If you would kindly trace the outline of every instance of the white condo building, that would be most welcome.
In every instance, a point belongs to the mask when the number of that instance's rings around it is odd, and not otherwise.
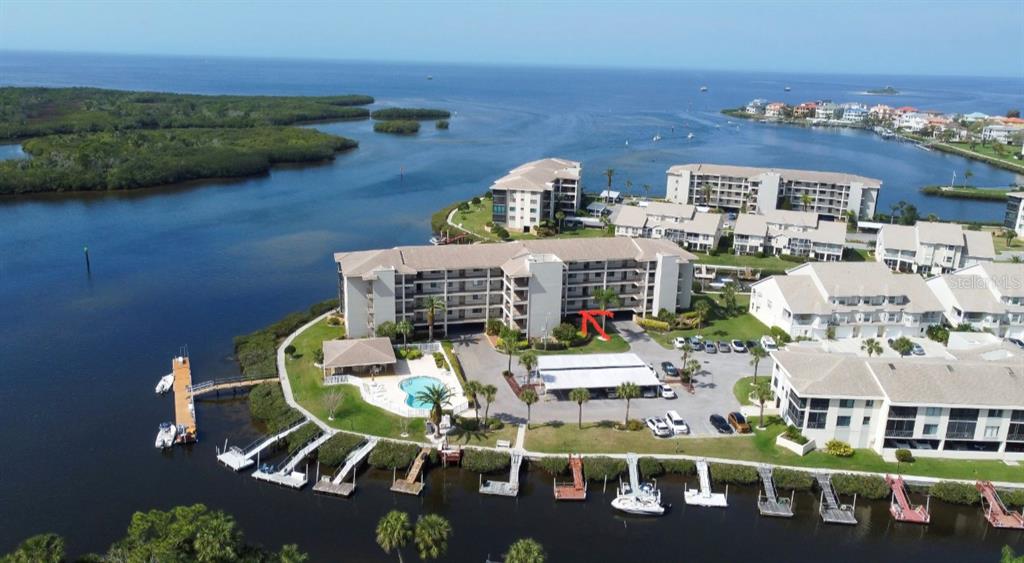
[[[656,315],[662,308],[674,312],[689,308],[693,276],[692,255],[671,241],[612,237],[597,239],[553,239],[490,244],[398,247],[387,249],[335,253],[339,279],[339,297],[349,338],[373,336],[380,323],[409,320],[417,330],[427,330],[426,297],[440,298],[446,309],[436,312],[434,328],[443,334],[452,326],[482,324],[492,318],[519,329],[527,338],[544,337],[565,318],[585,309],[600,308],[591,295],[598,288],[612,288],[618,293],[619,303],[608,308],[614,312],[630,312],[637,315]]]
[[[996,257],[991,232],[965,230],[959,224],[918,221],[914,226],[888,224],[882,226],[876,240],[875,256],[877,261],[885,263],[890,269],[900,272],[913,272],[925,275],[943,273],[982,262],[991,262]]]
[[[766,326],[779,326],[792,337],[825,339],[831,327],[836,338],[921,336],[929,325],[941,322],[944,308],[929,289],[923,278],[914,274],[895,274],[879,262],[811,262],[789,269],[786,275],[770,276],[751,285],[750,312]]]
[[[545,220],[554,221],[559,210],[569,216],[574,215],[582,202],[581,166],[579,162],[555,158],[546,158],[521,165],[493,183],[490,189],[492,196],[492,221],[509,229],[528,231]]]
[[[724,214],[699,212],[691,205],[661,202],[650,202],[645,206],[617,205],[612,211],[610,222],[614,227],[616,236],[664,239],[671,240],[690,250],[706,251],[718,246],[724,221]]]
[[[964,323],[969,324],[976,330],[989,332],[999,337],[1024,338],[1024,264],[1004,262],[986,262],[961,269],[949,274],[940,275],[927,280],[928,285],[942,305],[947,322],[954,327]]]
[[[851,210],[860,218],[873,218],[881,184],[880,180],[845,173],[711,164],[688,164],[672,166],[667,172],[666,198],[671,202],[724,208],[739,212],[760,213],[788,207],[813,212],[824,218],[841,219]],[[804,195],[810,200],[805,207]]]
[[[837,261],[842,259],[846,236],[846,222],[821,221],[816,213],[779,210],[771,210],[760,214],[740,214],[735,222],[733,245],[735,255],[769,254],[801,256],[823,261]]]
[[[1024,191],[1020,192],[1009,192],[1007,195],[1007,202],[1003,226],[1008,229],[1012,230],[1019,236],[1024,236]]]
[[[1001,344],[958,354],[953,358],[880,357],[870,358],[849,354],[827,353],[792,345],[773,353],[772,384],[776,404],[786,423],[794,425],[820,448],[831,439],[843,440],[855,448],[869,448],[879,453],[892,453],[897,449],[910,449],[916,457],[934,457],[1024,460],[1024,360],[1018,351]]]

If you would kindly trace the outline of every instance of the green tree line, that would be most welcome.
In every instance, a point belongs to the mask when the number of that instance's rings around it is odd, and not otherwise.
[[[451,115],[449,111],[437,109],[419,108],[385,108],[373,111],[370,115],[373,120],[428,120],[447,119]]]

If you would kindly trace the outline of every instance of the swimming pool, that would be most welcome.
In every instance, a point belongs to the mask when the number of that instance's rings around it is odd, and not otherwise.
[[[432,386],[445,386],[439,379],[428,376],[415,376],[405,379],[400,383],[400,387],[407,395],[406,404],[414,408],[427,409],[431,408],[431,404],[416,400],[416,395],[420,392]]]

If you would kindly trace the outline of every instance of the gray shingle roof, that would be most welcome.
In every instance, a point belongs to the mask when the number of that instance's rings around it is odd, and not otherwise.
[[[840,172],[817,171],[777,168],[764,168],[715,164],[693,163],[682,165],[676,165],[669,168],[668,173],[679,173],[685,171],[703,174],[750,178],[767,173],[779,173],[784,179],[791,180],[836,184],[847,184],[858,182],[874,187],[880,187],[881,180]]]
[[[331,340],[323,342],[324,367],[329,369],[334,368],[358,367],[374,365],[386,365],[396,363],[396,357],[390,339],[382,337],[373,337],[360,339]]]

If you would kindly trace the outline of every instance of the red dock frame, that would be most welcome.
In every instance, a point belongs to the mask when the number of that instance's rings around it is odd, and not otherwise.
[[[921,524],[928,524],[930,521],[930,495],[925,505],[914,505],[910,502],[904,481],[900,475],[895,477],[887,475],[885,479],[892,491],[891,500],[889,509],[891,514],[897,521]]]
[[[1024,519],[1020,512],[1009,510],[1002,501],[994,487],[990,481],[976,481],[976,487],[981,495],[982,505],[985,517],[993,527],[999,528],[1024,529]]]
[[[553,485],[554,493],[555,500],[585,500],[587,493],[587,486],[583,474],[583,462],[581,456],[577,455],[569,455],[569,465],[573,475],[573,482],[560,484],[556,480]]]

